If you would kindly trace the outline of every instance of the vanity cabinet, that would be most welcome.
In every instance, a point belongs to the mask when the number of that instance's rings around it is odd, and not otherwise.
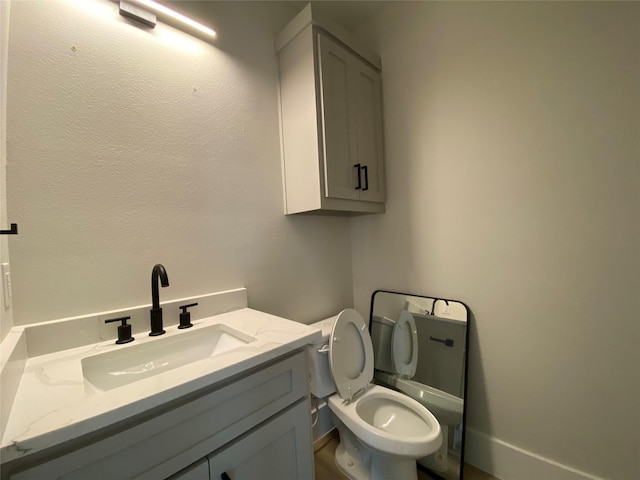
[[[285,207],[286,214],[316,211],[375,213],[385,212],[385,196],[381,65],[380,58],[359,46],[341,29],[318,17],[312,6],[307,6],[281,33],[276,40],[279,68],[280,127]]]
[[[223,472],[234,480],[265,478],[264,471],[281,479],[313,478],[313,458],[306,356],[301,350],[198,392],[194,392],[173,404],[163,404],[159,399],[158,406],[139,418],[127,420],[123,425],[115,424],[106,431],[95,432],[92,436],[78,439],[71,445],[53,447],[39,461],[11,474],[10,480],[54,478],[75,479],[112,479],[116,478],[202,480],[225,478]]]

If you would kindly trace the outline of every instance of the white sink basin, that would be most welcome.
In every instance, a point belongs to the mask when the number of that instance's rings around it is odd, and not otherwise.
[[[155,338],[144,343],[133,344],[101,354],[83,358],[81,362],[83,375],[93,386],[101,390],[108,390],[132,383],[194,362],[219,355],[256,340],[257,339],[223,324],[217,324],[201,328],[195,327],[191,330],[160,338]]]

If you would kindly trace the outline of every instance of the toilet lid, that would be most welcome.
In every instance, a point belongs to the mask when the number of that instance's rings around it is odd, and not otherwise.
[[[360,390],[369,385],[373,378],[373,348],[367,327],[361,315],[353,309],[345,309],[338,315],[332,330],[329,343],[329,360],[331,372],[337,391],[341,398],[349,400]]]
[[[413,315],[404,309],[400,314],[393,329],[391,350],[393,367],[397,374],[413,377],[416,371],[418,356],[418,344],[416,324]]]

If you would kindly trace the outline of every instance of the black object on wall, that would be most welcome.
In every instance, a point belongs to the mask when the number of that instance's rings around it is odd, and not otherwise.
[[[10,229],[8,230],[0,230],[0,235],[17,235],[18,233],[18,225],[15,223],[11,223],[10,225]]]

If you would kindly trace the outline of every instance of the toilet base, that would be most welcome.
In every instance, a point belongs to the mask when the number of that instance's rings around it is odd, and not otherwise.
[[[364,463],[358,457],[353,455],[353,452],[349,452],[345,445],[341,442],[336,448],[335,455],[335,462],[339,469],[351,480],[362,480],[369,479],[368,462]]]
[[[335,462],[339,469],[351,480],[387,480],[392,479],[417,480],[417,467],[415,459],[384,454],[365,445],[349,430],[343,425],[338,425],[340,440],[335,453]],[[337,418],[334,423],[341,423]]]

